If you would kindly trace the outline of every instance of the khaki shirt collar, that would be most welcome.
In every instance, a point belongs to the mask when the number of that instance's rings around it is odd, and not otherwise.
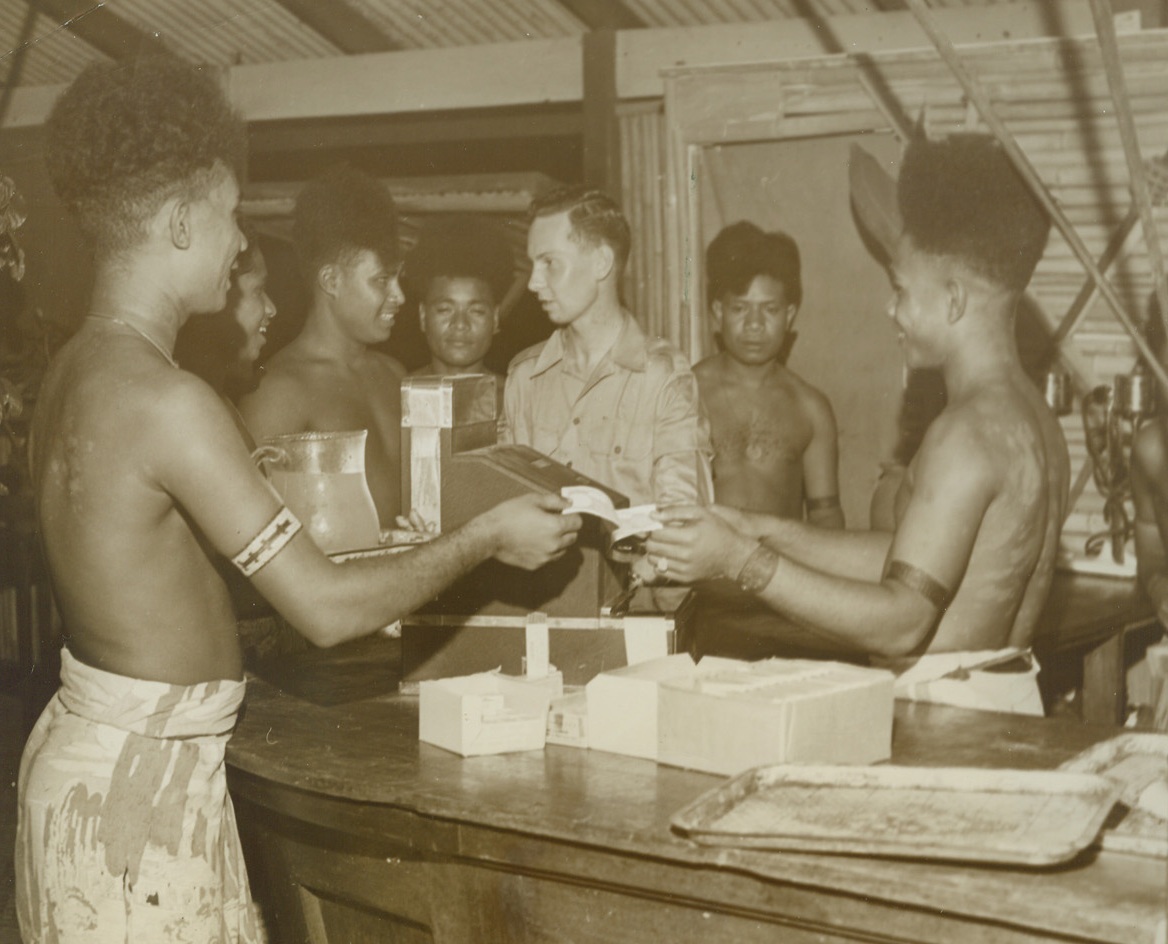
[[[623,369],[640,372],[647,366],[646,337],[638,322],[626,311],[622,311],[623,321],[621,333],[605,358]],[[559,328],[551,335],[537,358],[532,376],[538,376],[562,361],[564,357],[564,344],[563,335],[567,328]]]

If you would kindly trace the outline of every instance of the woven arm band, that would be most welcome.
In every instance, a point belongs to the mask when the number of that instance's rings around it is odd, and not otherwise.
[[[741,590],[748,593],[757,594],[766,588],[771,581],[777,569],[780,558],[779,553],[760,543],[750,554],[737,576],[736,581]]]
[[[237,554],[232,558],[232,562],[245,577],[251,577],[279,553],[301,529],[302,524],[286,506],[282,506],[268,524]]]
[[[894,560],[889,563],[885,574],[886,578],[902,584],[922,597],[943,613],[952,601],[954,594],[938,581],[922,570],[900,560]]]

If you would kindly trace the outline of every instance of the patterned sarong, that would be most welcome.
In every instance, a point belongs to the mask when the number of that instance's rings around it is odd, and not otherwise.
[[[18,917],[25,943],[143,944],[161,942],[250,944],[264,938],[252,901],[225,774],[225,748],[245,692],[243,681],[218,680],[187,687],[114,675],[82,663],[63,650],[60,688],[37,722],[23,753],[19,777],[19,810],[16,855],[16,890]]]

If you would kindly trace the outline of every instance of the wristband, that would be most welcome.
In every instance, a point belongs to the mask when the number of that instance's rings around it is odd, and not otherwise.
[[[737,576],[736,582],[741,590],[747,593],[756,594],[765,589],[771,581],[778,567],[780,556],[777,552],[763,544],[759,543],[747,559]]]

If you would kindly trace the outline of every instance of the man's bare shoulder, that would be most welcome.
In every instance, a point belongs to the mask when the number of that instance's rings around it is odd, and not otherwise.
[[[819,389],[788,368],[783,367],[781,371],[777,371],[775,383],[783,386],[796,399],[803,414],[814,423],[829,422],[834,423],[834,413],[829,398]]]
[[[366,353],[366,362],[371,370],[389,375],[399,381],[409,374],[405,368],[397,359],[383,352],[368,349]]]
[[[290,382],[303,383],[310,379],[325,364],[324,359],[304,347],[298,337],[278,351],[264,363],[260,370],[260,386],[270,382],[277,386]]]
[[[724,354],[718,353],[709,356],[696,363],[692,368],[693,373],[702,386],[712,385],[721,382],[725,373]]]
[[[311,405],[321,387],[316,371],[298,359],[287,358],[277,362],[274,357],[262,370],[259,382],[254,390],[240,398],[238,409],[246,425],[257,441],[272,435],[306,430]]]
[[[157,470],[169,459],[178,460],[197,444],[215,443],[228,436],[232,441],[240,436],[234,418],[220,395],[202,379],[193,374],[166,367],[157,371],[145,372],[135,378],[132,384],[125,387],[115,418],[109,419],[112,410],[105,410],[108,417],[101,422],[120,424],[123,440],[142,448],[157,459],[150,464]]]
[[[274,360],[262,368],[259,375],[259,381],[255,389],[241,398],[240,404],[241,410],[246,417],[247,406],[272,400],[300,400],[318,380],[318,372],[309,364],[294,360],[286,360],[277,364]]]
[[[995,438],[982,404],[967,403],[960,406],[948,406],[931,423],[911,464],[914,470],[914,480],[919,486],[922,477],[934,472],[944,472],[960,468],[969,476],[995,477],[1000,457],[1000,444],[995,447]]]

